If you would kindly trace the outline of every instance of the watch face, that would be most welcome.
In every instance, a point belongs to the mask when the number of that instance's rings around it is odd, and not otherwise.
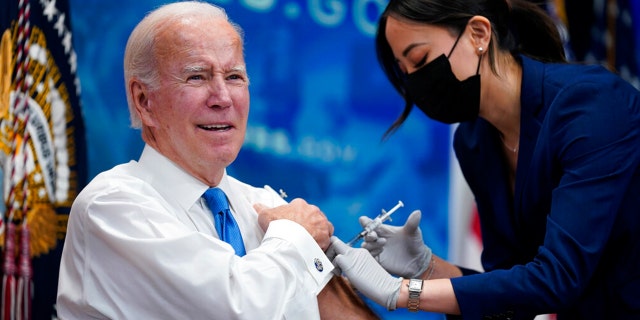
[[[422,288],[422,281],[410,281],[409,286],[409,290],[416,291],[420,291]]]

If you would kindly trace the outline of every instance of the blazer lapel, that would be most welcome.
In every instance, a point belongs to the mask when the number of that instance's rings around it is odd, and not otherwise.
[[[521,116],[519,149],[514,198],[516,212],[523,212],[522,207],[522,200],[524,187],[533,171],[531,168],[531,162],[541,127],[542,121],[546,112],[543,103],[544,73],[544,65],[541,63],[522,56],[523,76],[521,87]]]

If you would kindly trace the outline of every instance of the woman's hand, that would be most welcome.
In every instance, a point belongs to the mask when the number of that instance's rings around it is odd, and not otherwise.
[[[415,210],[410,215],[403,226],[392,226],[383,224],[366,235],[361,246],[369,251],[372,256],[376,257],[379,263],[386,271],[404,278],[420,278],[423,273],[427,270],[430,264],[432,256],[432,252],[430,248],[424,244],[422,234],[419,227],[421,216],[421,211]],[[359,218],[360,224],[364,227],[373,220],[365,216]]]
[[[366,249],[358,248],[353,248],[347,245],[335,236],[331,237],[331,246],[328,251],[335,252],[335,257],[333,263],[347,278],[357,290],[380,305],[384,306],[389,310],[395,310],[402,282],[402,279],[394,277],[382,268]]]

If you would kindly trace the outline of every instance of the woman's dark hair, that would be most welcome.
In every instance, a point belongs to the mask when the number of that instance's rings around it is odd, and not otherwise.
[[[391,17],[401,20],[436,25],[448,28],[458,34],[462,32],[470,18],[474,16],[484,16],[491,22],[493,35],[491,41],[496,41],[498,48],[509,52],[513,55],[522,54],[544,62],[566,62],[564,48],[556,25],[548,14],[535,4],[524,0],[390,0],[379,21],[375,40],[378,61],[387,77],[393,86],[405,100],[405,106],[402,113],[385,133],[382,139],[385,139],[399,128],[407,118],[413,106],[413,101],[407,96],[404,81],[406,77],[400,69],[387,40],[385,33],[387,18]],[[490,43],[488,52],[491,69],[495,74],[495,51]]]

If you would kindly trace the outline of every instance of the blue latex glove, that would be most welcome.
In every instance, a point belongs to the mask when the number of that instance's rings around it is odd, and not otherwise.
[[[424,244],[422,234],[419,227],[421,216],[421,211],[415,210],[410,215],[403,226],[394,226],[383,224],[366,235],[361,246],[369,251],[378,261],[383,268],[391,273],[407,279],[414,278],[419,278],[428,268],[430,264],[432,256],[432,252],[430,248]],[[363,215],[358,220],[363,227],[373,220]]]
[[[402,282],[402,279],[394,277],[384,270],[371,255],[367,250],[360,248],[353,248],[347,245],[335,236],[332,236],[330,250],[336,254],[333,263],[348,279],[357,290],[380,305],[384,306],[389,310],[395,310]]]

